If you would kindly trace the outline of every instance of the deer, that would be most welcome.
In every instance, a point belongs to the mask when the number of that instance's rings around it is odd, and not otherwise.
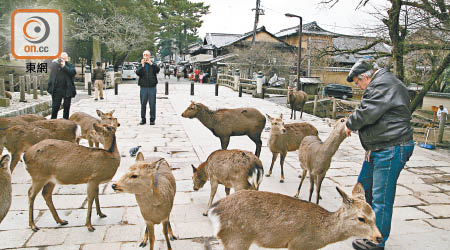
[[[257,109],[251,108],[221,109],[214,111],[211,110],[205,105],[191,101],[191,103],[182,114],[182,117],[191,119],[196,118],[205,126],[217,137],[219,137],[221,144],[221,148],[225,150],[228,147],[230,136],[238,136],[247,135],[256,145],[255,155],[260,156],[261,148],[262,144],[261,137],[262,130],[265,128],[266,118]]]
[[[279,118],[274,118],[266,114],[268,119],[271,124],[271,129],[270,136],[268,142],[268,146],[272,154],[272,160],[270,168],[268,174],[266,174],[266,177],[270,177],[275,162],[279,154],[281,155],[280,161],[281,171],[281,176],[280,183],[284,183],[284,172],[283,170],[284,162],[287,152],[295,151],[299,149],[300,144],[304,137],[309,136],[317,136],[318,132],[316,128],[312,125],[306,122],[298,123],[284,124],[283,120],[283,116],[284,115],[280,114]]]
[[[80,133],[80,128],[76,123],[63,119],[55,119],[53,120],[41,120],[26,124],[13,126],[6,129],[0,129],[0,145],[4,146],[11,154],[11,161],[10,168],[12,173],[20,160],[20,156],[29,148],[33,145],[45,139],[56,139],[74,142]]]
[[[358,183],[353,188],[351,197],[338,187],[335,187],[343,200],[341,207],[336,212],[330,212],[316,204],[281,194],[261,191],[254,191],[244,190],[233,194],[215,203],[209,211],[209,218],[213,226],[214,234],[221,242],[226,250],[248,250],[253,243],[265,248],[286,248],[290,250],[313,250],[322,248],[329,244],[341,241],[353,236],[359,236],[378,242],[382,242],[382,236],[376,225],[375,214],[369,204],[365,200],[362,184]]]
[[[292,119],[294,115],[294,121],[296,118],[296,112],[297,110],[301,110],[301,114],[300,118],[302,118],[304,104],[308,101],[308,96],[306,92],[299,90],[297,90],[297,91],[290,87],[288,87],[287,102],[290,106],[291,110],[291,114],[290,119]]]
[[[40,115],[32,114],[25,114],[27,115],[23,115],[14,117],[1,117],[0,120],[0,129],[4,129],[17,125],[27,124],[28,123],[40,120],[45,120],[46,118]],[[4,153],[3,152],[3,146],[0,145],[0,154]]]
[[[124,192],[134,194],[142,215],[146,224],[146,228],[143,239],[139,246],[144,248],[149,240],[150,244],[150,250],[154,249],[155,236],[154,235],[154,225],[163,223],[163,231],[168,249],[172,250],[168,234],[170,234],[170,239],[175,240],[176,238],[173,233],[169,219],[173,204],[176,191],[176,183],[170,167],[166,160],[162,158],[156,161],[151,161],[145,160],[143,155],[140,151],[136,157],[136,161],[120,179],[112,185],[112,189],[116,192]]]
[[[219,184],[225,185],[225,190],[227,197],[230,193],[230,189],[233,188],[235,192],[245,189],[250,190],[258,190],[263,177],[264,171],[262,163],[257,156],[248,151],[238,150],[219,150],[215,151],[209,155],[206,161],[202,163],[196,169],[192,164],[193,172],[193,187],[194,191],[199,191],[209,179],[211,187],[210,197],[207,209],[203,214],[205,217],[208,213],[208,210],[211,206],[213,200]]]
[[[314,185],[316,185],[316,203],[319,203],[321,184],[330,166],[332,157],[336,152],[343,141],[347,136],[346,131],[346,124],[347,118],[342,118],[342,119],[335,121],[333,129],[327,139],[323,143],[318,136],[308,136],[304,138],[299,147],[298,154],[300,165],[303,170],[300,183],[295,197],[298,198],[302,184],[307,173],[309,172],[310,182],[310,190],[309,201],[311,201]]]
[[[69,119],[70,120],[78,124],[81,128],[81,136],[77,138],[77,142],[79,145],[80,139],[84,139],[88,140],[89,147],[93,147],[95,145],[98,149],[99,145],[100,139],[93,128],[93,123],[100,124],[106,124],[112,126],[119,127],[120,125],[116,118],[112,117],[115,110],[113,110],[107,113],[103,113],[101,110],[96,110],[97,115],[102,119],[98,119],[86,113],[82,112],[76,112],[71,115]]]
[[[8,168],[10,157],[9,155],[3,155],[0,161],[0,188],[1,186],[0,193],[0,223],[1,223],[7,214],[9,210],[11,204],[12,198],[12,194],[11,175]]]
[[[84,147],[73,142],[51,139],[44,140],[28,148],[23,157],[26,165],[26,170],[31,175],[32,183],[28,191],[29,203],[29,226],[34,232],[39,230],[34,221],[33,214],[34,201],[38,192],[42,189],[42,194],[56,222],[61,225],[65,225],[69,223],[59,217],[52,201],[52,192],[56,184],[68,185],[81,184],[87,183],[87,189],[88,207],[86,221],[86,227],[91,232],[95,230],[91,223],[92,204],[95,198],[97,214],[102,218],[107,216],[101,212],[98,195],[99,189],[99,184],[109,182],[115,174],[120,164],[121,159],[116,140],[116,128],[105,124],[94,124],[94,128],[100,136],[105,149],[93,148]]]

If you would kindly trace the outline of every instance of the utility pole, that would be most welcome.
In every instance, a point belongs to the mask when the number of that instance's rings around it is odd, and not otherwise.
[[[255,11],[255,17],[253,33],[252,42],[252,47],[255,43],[256,31],[259,20],[259,15],[264,15],[264,10],[260,8],[260,0],[257,0],[256,3],[256,8],[252,9],[252,11]]]

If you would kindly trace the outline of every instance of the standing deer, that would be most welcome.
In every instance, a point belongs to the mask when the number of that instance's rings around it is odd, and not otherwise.
[[[1,223],[3,219],[4,219],[8,212],[11,204],[12,198],[12,194],[11,177],[10,172],[8,168],[10,157],[9,155],[5,155],[1,158],[0,163],[0,217],[0,223]]]
[[[153,250],[155,238],[154,233],[154,224],[158,224],[163,223],[163,231],[168,249],[172,249],[170,243],[168,234],[170,234],[172,240],[176,239],[173,233],[169,219],[173,204],[176,191],[176,183],[170,167],[166,160],[163,158],[153,162],[144,160],[143,154],[140,151],[136,158],[136,162],[129,168],[128,172],[121,177],[120,180],[112,185],[112,189],[117,192],[123,192],[135,194],[136,200],[139,206],[142,215],[146,223],[146,228],[143,239],[139,246],[144,248],[149,240],[150,242],[150,250]]]
[[[0,129],[4,129],[17,125],[27,124],[28,123],[40,120],[45,120],[46,118],[40,115],[32,114],[26,114],[28,115],[24,115],[13,117],[6,117],[8,118],[1,117],[0,120]],[[3,152],[3,147],[4,146],[0,145],[0,154],[4,153]]]
[[[272,170],[275,162],[279,154],[281,154],[280,162],[281,170],[281,177],[280,182],[283,183],[284,181],[284,174],[283,167],[285,158],[288,151],[294,151],[298,150],[300,144],[304,137],[307,136],[318,135],[318,131],[314,126],[306,122],[300,123],[283,124],[282,113],[279,118],[273,118],[268,115],[266,115],[269,120],[271,124],[271,128],[270,137],[268,143],[269,148],[272,153],[272,160],[269,172],[265,175],[268,177],[272,174]]]
[[[310,182],[310,190],[309,201],[311,201],[314,185],[316,185],[316,203],[319,204],[320,191],[322,182],[330,166],[332,157],[338,149],[340,145],[347,136],[346,131],[346,117],[336,121],[334,127],[329,136],[323,143],[318,136],[309,136],[304,138],[299,147],[298,153],[300,165],[303,170],[300,183],[295,197],[298,198],[302,184],[308,171],[309,172]]]
[[[4,146],[11,153],[11,162],[10,167],[12,173],[20,159],[21,154],[34,144],[46,139],[54,139],[63,140],[71,142],[75,142],[76,139],[80,132],[80,128],[76,123],[63,119],[59,119],[55,120],[41,120],[26,124],[13,126],[6,129],[0,129],[0,145]]]
[[[221,109],[214,111],[211,110],[206,106],[200,103],[191,102],[190,106],[183,112],[182,117],[189,118],[196,118],[211,131],[216,136],[220,138],[222,149],[227,149],[229,142],[231,136],[236,136],[247,135],[256,145],[255,155],[259,157],[262,145],[261,134],[266,122],[266,118],[257,109],[251,108]]]
[[[299,90],[297,91],[290,87],[288,87],[287,103],[290,105],[291,111],[291,115],[290,119],[292,119],[294,115],[294,121],[296,118],[296,110],[300,111],[301,109],[301,114],[300,118],[302,118],[304,104],[308,101],[308,94],[303,91]]]
[[[268,248],[287,248],[291,250],[312,250],[319,249],[333,243],[341,241],[353,236],[365,237],[378,242],[382,241],[382,237],[376,225],[375,214],[369,205],[365,201],[363,186],[359,183],[354,186],[351,197],[347,196],[338,186],[337,190],[343,199],[343,204],[336,212],[330,212],[313,203],[300,200],[282,194],[258,191],[241,191],[227,197],[215,203],[209,211],[209,218],[213,224],[214,233],[224,246],[224,250],[247,250],[254,243],[261,247]]]
[[[95,230],[91,223],[92,204],[95,198],[97,214],[101,217],[107,217],[101,211],[98,196],[98,186],[111,180],[120,164],[120,156],[117,145],[115,136],[116,128],[111,126],[94,124],[94,128],[102,139],[101,141],[106,149],[90,148],[75,144],[77,143],[51,139],[44,140],[34,145],[27,150],[23,157],[26,165],[26,169],[30,175],[32,180],[31,186],[28,192],[29,198],[29,225],[34,232],[40,229],[34,224],[33,211],[34,201],[38,192],[43,189],[42,194],[51,212],[53,217],[58,224],[65,225],[69,223],[59,217],[52,201],[52,192],[56,184],[69,185],[87,183],[88,208],[86,221],[86,225],[89,231]]]
[[[95,145],[98,149],[99,145],[100,139],[93,127],[93,123],[100,124],[106,124],[112,126],[116,128],[120,126],[120,123],[118,123],[117,118],[112,117],[115,110],[113,110],[107,113],[103,113],[101,110],[96,110],[97,115],[102,119],[98,119],[90,115],[83,112],[77,112],[72,114],[69,119],[70,120],[78,124],[81,128],[81,136],[77,138],[77,143],[79,143],[80,139],[84,139],[88,140],[89,147],[93,147]]]
[[[219,184],[224,184],[226,195],[229,195],[231,187],[236,191],[245,189],[258,190],[260,184],[262,180],[264,171],[261,161],[251,152],[240,150],[217,150],[210,154],[206,161],[200,164],[198,168],[196,168],[192,165],[194,175],[193,176],[194,190],[196,191],[203,187],[205,183],[209,180],[211,185],[211,192],[207,210],[202,214],[206,216],[213,200]]]

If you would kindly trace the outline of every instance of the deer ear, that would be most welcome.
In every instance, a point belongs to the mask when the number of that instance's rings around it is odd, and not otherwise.
[[[194,174],[197,170],[193,164],[191,164],[193,171]]]
[[[98,110],[96,110],[97,115],[100,117],[102,117],[104,114],[102,111]]]
[[[0,163],[0,168],[5,167],[7,168],[8,165],[10,160],[10,156],[9,155],[5,155],[1,158]]]
[[[115,110],[111,110],[108,114],[112,116],[114,114]]]
[[[136,162],[139,161],[144,161],[144,157],[142,153],[143,152],[139,152],[136,157]]]
[[[365,200],[365,192],[363,187],[361,183],[356,183],[352,191],[352,198],[356,199]]]
[[[338,187],[336,187],[336,188],[338,192],[341,196],[343,199],[343,204],[347,207],[351,207],[353,203],[353,199],[352,199],[349,197],[348,196],[343,190]]]
[[[269,120],[269,121],[273,119],[270,115],[266,114],[266,116]]]
[[[280,119],[284,118],[283,117],[283,114],[281,112],[280,114]]]

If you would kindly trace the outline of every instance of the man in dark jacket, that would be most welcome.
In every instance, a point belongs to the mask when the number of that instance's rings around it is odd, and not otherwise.
[[[358,239],[353,242],[354,249],[383,249],[390,233],[392,214],[397,182],[400,172],[412,154],[414,149],[413,132],[410,124],[411,114],[409,107],[410,100],[407,89],[402,82],[395,77],[388,69],[379,69],[375,63],[361,58],[352,68],[347,78],[348,83],[353,81],[364,91],[360,105],[350,116],[346,124],[348,136],[353,131],[358,131],[361,143],[366,152],[366,156],[358,180],[364,186],[366,200],[372,207],[376,215],[376,224],[383,237],[377,244],[366,239]]]
[[[143,53],[143,59],[141,60],[141,64],[136,71],[136,73],[139,77],[138,85],[140,86],[141,115],[141,120],[140,125],[144,125],[146,122],[146,109],[147,103],[149,103],[150,115],[150,125],[154,125],[156,117],[156,86],[158,82],[157,77],[158,72],[159,73],[160,69],[157,65],[153,64],[150,58],[150,53],[147,49]]]
[[[97,101],[100,95],[100,99],[103,100],[103,87],[105,76],[106,75],[105,71],[101,66],[101,62],[96,62],[97,68],[94,69],[92,77],[94,82],[95,92],[95,99],[93,100]]]
[[[63,115],[63,119],[69,119],[69,114],[71,102],[71,98],[75,97],[76,91],[74,84],[73,77],[75,76],[76,72],[74,65],[68,62],[68,54],[64,51],[57,60],[52,61],[50,67],[51,71],[48,83],[48,87],[47,92],[52,95],[52,110],[51,119],[56,119],[59,110],[61,105],[62,100],[64,99],[63,108],[64,108]]]

